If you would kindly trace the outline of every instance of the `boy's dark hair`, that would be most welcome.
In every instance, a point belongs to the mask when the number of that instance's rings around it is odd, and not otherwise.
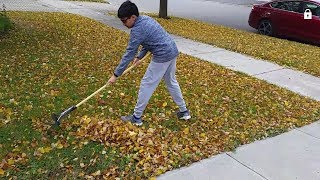
[[[122,18],[131,17],[132,15],[136,15],[137,17],[139,16],[139,12],[137,6],[133,3],[130,1],[128,0],[121,4],[121,5],[118,10],[118,18]]]

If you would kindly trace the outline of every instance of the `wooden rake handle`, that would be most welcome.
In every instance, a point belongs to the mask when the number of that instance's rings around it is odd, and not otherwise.
[[[104,89],[110,84],[108,83],[106,83],[106,84],[93,93],[89,96],[76,105],[76,107],[78,107],[94,96]],[[126,69],[122,74],[123,75],[130,71],[132,69],[137,65],[135,64],[133,64],[133,65]],[[140,61],[144,61],[150,54],[151,53],[147,53]]]

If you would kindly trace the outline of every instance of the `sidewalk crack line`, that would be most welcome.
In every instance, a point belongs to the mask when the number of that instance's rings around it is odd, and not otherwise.
[[[285,68],[279,68],[281,69],[277,69],[264,72],[260,73],[254,74],[251,76],[256,76],[268,73],[282,70],[287,69]]]
[[[317,139],[320,140],[320,138],[313,135],[309,133],[303,131],[299,129],[294,129],[305,134],[312,137]]]
[[[226,153],[228,156],[236,161],[250,170],[257,174],[261,177],[266,180],[269,180],[261,174],[250,167],[243,163],[238,160],[232,156],[228,153]]]
[[[214,51],[207,52],[195,53],[191,55],[193,56],[200,55],[214,53],[223,51],[225,50],[212,50]]]

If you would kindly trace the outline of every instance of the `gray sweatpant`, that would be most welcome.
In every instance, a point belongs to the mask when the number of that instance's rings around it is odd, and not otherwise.
[[[145,109],[151,96],[157,87],[161,80],[163,78],[166,84],[168,90],[175,103],[178,105],[180,112],[186,111],[187,110],[185,102],[183,98],[179,84],[176,79],[175,73],[176,71],[176,58],[175,58],[170,61],[163,63],[159,63],[152,61],[150,63],[141,82],[138,97],[137,103],[134,110],[134,116],[138,118],[142,116],[143,112]]]

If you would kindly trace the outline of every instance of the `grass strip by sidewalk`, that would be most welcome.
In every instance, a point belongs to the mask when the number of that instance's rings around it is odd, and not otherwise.
[[[150,100],[144,116],[144,126],[140,128],[121,122],[118,117],[131,112],[135,104],[140,81],[148,62],[136,68],[127,76],[121,77],[115,86],[107,89],[71,114],[70,118],[64,119],[61,129],[51,128],[47,123],[51,122],[50,114],[75,104],[102,86],[110,76],[125,50],[128,34],[83,17],[74,15],[58,13],[22,12],[10,12],[9,15],[16,25],[6,38],[1,39],[0,77],[4,79],[0,94],[0,151],[0,177],[37,178],[42,179],[47,177],[68,178],[84,177],[109,178],[121,177],[126,178],[143,179],[161,174],[167,171],[237,147],[254,141],[279,134],[293,128],[308,124],[320,118],[320,103],[251,77],[180,53],[177,63],[177,76],[185,98],[193,116],[192,120],[187,122],[177,120],[174,111],[176,107],[162,82]]]
[[[295,69],[320,77],[320,63],[319,59],[320,55],[320,47],[300,43],[272,37],[265,36],[253,33],[217,25],[210,24],[199,21],[173,17],[170,20],[159,18],[155,15],[151,14],[152,17],[156,18],[159,23],[169,32],[180,36],[226,49],[255,57],[255,58],[267,60],[278,64],[284,66]]]

